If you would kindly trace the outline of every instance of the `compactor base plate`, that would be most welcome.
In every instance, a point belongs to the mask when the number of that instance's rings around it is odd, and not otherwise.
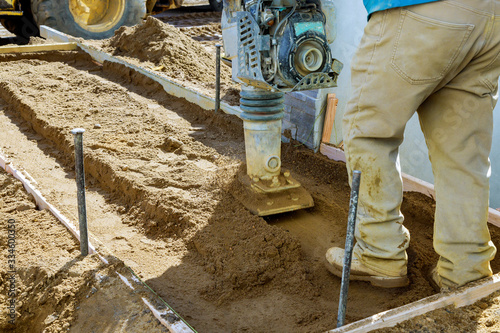
[[[251,184],[249,177],[246,174],[238,176],[241,184],[240,188],[234,195],[249,211],[258,216],[264,216],[293,211],[306,208],[313,207],[314,203],[313,199],[307,190],[306,190],[301,186],[293,188],[288,188],[281,191],[267,192],[263,192]]]

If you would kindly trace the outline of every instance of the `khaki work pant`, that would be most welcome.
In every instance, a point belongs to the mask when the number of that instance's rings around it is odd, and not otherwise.
[[[354,169],[362,172],[354,255],[364,264],[375,271],[392,276],[406,275],[407,271],[407,249],[410,239],[408,230],[403,226],[403,217],[400,211],[402,200],[402,185],[398,149],[403,140],[406,123],[417,110],[428,148],[435,179],[436,205],[434,232],[434,248],[440,256],[437,268],[445,286],[461,285],[492,274],[490,263],[496,253],[487,225],[489,198],[490,153],[493,127],[493,109],[495,105],[500,67],[500,0],[458,0],[443,1],[392,9],[374,13],[370,19],[352,63],[352,96],[342,123],[349,176]]]

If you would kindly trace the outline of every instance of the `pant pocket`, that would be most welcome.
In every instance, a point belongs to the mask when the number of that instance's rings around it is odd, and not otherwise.
[[[500,73],[500,52],[499,52],[490,64],[485,68],[485,72],[483,76],[483,81],[491,91],[493,94],[498,88],[498,84]]]
[[[460,54],[465,44],[474,28],[473,24],[460,24],[444,22],[419,15],[402,8],[402,10],[396,39],[391,60],[391,66],[401,77],[411,84],[424,84],[439,81],[443,78]]]

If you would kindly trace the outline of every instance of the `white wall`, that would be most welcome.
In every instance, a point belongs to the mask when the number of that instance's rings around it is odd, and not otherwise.
[[[350,62],[363,33],[367,14],[361,0],[329,0],[333,1],[336,11],[337,24],[336,29],[336,39],[331,45],[333,57],[343,62],[344,68],[338,80],[338,87],[327,91],[319,91],[324,95],[329,92],[335,92],[339,101],[334,128],[330,141],[335,144],[339,144],[342,140],[341,120],[350,94]],[[423,136],[420,129],[416,114],[408,124],[405,134],[405,139],[400,151],[403,172],[433,183],[433,178],[427,150]],[[500,102],[494,112],[494,121],[496,125],[494,131],[492,152],[490,156],[492,164],[490,199],[490,207],[500,208]]]
[[[363,34],[363,30],[366,23],[366,17],[367,13],[361,0],[333,0],[336,11],[336,39],[330,46],[332,50],[332,56],[343,63],[344,67],[338,79],[338,87],[326,90],[320,90],[320,93],[324,94],[326,99],[326,93],[334,92],[339,100],[335,122],[330,141],[335,144],[339,144],[342,140],[341,119],[350,94],[350,62],[352,57]]]

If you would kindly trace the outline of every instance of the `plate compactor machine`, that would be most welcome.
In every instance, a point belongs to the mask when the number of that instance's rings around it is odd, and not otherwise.
[[[224,0],[224,7],[222,15],[222,33],[226,58],[231,61],[233,80],[242,84],[240,103],[244,125],[247,173],[239,176],[243,190],[236,196],[252,213],[263,216],[291,211],[314,206],[312,197],[290,173],[281,169],[281,137],[282,119],[284,115],[284,93],[288,92],[336,87],[342,64],[332,57],[325,27],[326,19],[319,0]]]

